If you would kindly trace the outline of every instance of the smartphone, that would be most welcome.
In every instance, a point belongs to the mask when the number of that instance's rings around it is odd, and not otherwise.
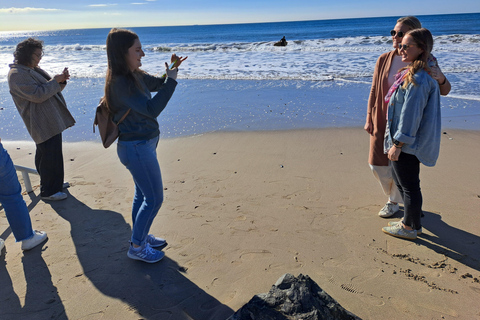
[[[170,64],[168,68],[171,69],[173,69],[175,64],[177,61],[176,59],[175,61]],[[162,76],[162,77],[166,77],[166,73],[165,72]]]

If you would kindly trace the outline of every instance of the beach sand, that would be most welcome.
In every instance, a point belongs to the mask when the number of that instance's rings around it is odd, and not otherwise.
[[[257,132],[222,132],[161,140],[158,149],[165,190],[165,201],[150,231],[167,239],[166,257],[160,262],[152,265],[128,259],[126,255],[131,229],[130,208],[134,191],[131,176],[117,158],[115,146],[106,150],[97,142],[64,143],[66,180],[72,185],[67,190],[70,198],[59,202],[45,202],[39,199],[39,189],[25,196],[35,229],[48,231],[49,241],[39,248],[23,253],[11,234],[4,213],[0,211],[0,236],[7,241],[0,259],[0,319],[225,319],[257,294],[267,292],[280,276],[286,273],[308,275],[344,307],[363,319],[480,319],[480,183],[478,131],[447,130],[442,136],[440,159],[434,168],[421,167],[421,183],[424,199],[424,234],[415,241],[402,240],[383,234],[380,228],[401,217],[401,212],[388,220],[376,216],[386,199],[367,165],[368,135],[360,128],[332,128],[328,129]],[[34,143],[2,141],[16,164],[34,167]],[[32,185],[39,186],[38,177],[32,175]]]

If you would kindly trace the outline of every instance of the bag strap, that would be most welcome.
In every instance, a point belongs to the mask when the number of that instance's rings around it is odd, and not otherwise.
[[[125,121],[124,120],[131,110],[132,109],[128,109],[128,110],[117,123],[117,127],[121,122]]]

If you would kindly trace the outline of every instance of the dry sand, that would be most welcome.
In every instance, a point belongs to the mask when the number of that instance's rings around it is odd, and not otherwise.
[[[133,195],[133,183],[129,174],[117,159],[115,147],[106,150],[98,143],[64,143],[66,178],[71,184],[68,200],[47,203],[39,199],[38,189],[24,197],[30,210],[34,228],[48,231],[49,239],[42,247],[23,253],[14,240],[2,211],[0,221],[0,236],[7,241],[0,259],[0,319],[225,319],[257,293],[267,292],[283,273],[307,274],[345,308],[364,319],[480,319],[480,191],[479,148],[480,132],[449,130],[442,138],[440,158],[435,168],[421,167],[421,181],[424,199],[424,234],[414,242],[391,237],[380,232],[389,220],[376,216],[386,200],[367,165],[368,137],[362,129],[336,129],[270,132],[214,133],[191,137],[161,140],[158,150],[165,190],[165,201],[150,231],[169,240],[165,260],[152,265],[128,259],[126,255],[131,229],[130,207]],[[16,164],[33,167],[34,143],[2,141]],[[33,176],[32,184],[39,185],[38,177]]]

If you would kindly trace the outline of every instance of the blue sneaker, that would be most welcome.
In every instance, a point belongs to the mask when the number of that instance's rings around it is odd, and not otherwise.
[[[146,242],[143,246],[136,248],[133,247],[133,245],[130,245],[127,255],[130,259],[138,260],[149,263],[154,263],[159,261],[166,255],[162,251],[158,251],[154,249],[147,243]]]
[[[146,239],[146,241],[152,248],[156,248],[165,247],[167,244],[166,240],[155,236],[151,234],[149,234]]]

